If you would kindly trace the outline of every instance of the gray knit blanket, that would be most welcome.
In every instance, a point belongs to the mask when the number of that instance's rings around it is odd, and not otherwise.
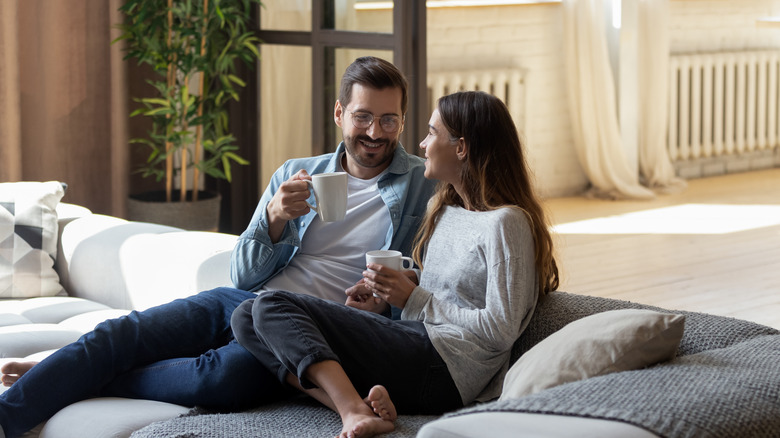
[[[661,437],[677,438],[700,437],[780,437],[780,332],[772,328],[736,319],[692,312],[678,312],[686,315],[684,335],[675,359],[647,369],[616,373],[558,386],[527,397],[484,404],[459,411],[449,415],[467,415],[471,413],[494,411],[555,414],[597,418],[624,422],[641,427]],[[549,302],[539,308],[529,329],[516,346],[516,355],[521,354],[568,322],[589,314],[614,309],[616,305],[625,308],[643,308],[664,311],[655,307],[591,297],[575,297],[570,294],[552,294]]]
[[[487,403],[457,411],[448,416],[494,411],[545,413],[597,418],[629,423],[643,428],[661,437],[676,438],[701,437],[780,437],[780,331],[768,327],[736,319],[692,312],[678,312],[686,315],[685,332],[675,359],[648,369],[617,373],[563,385],[520,399]],[[192,437],[215,438],[244,436],[263,437],[316,437],[335,436],[342,428],[337,414],[303,397],[241,413],[217,414],[196,410],[189,415],[152,424],[134,433],[131,438],[168,437],[188,438]],[[595,313],[622,308],[638,308],[667,311],[656,307],[616,300],[556,292],[540,303],[530,324],[513,348],[513,360],[551,334],[570,322]],[[437,418],[433,416],[400,416],[396,423],[396,431],[385,436],[389,438],[412,438],[424,424]]]
[[[339,416],[333,411],[318,404],[311,399],[302,396],[241,413],[218,414],[196,409],[184,416],[174,419],[154,423],[133,433],[131,438],[153,438],[164,437],[187,438],[236,438],[240,437],[279,438],[283,437],[318,438],[338,436],[342,428]],[[395,423],[396,431],[382,436],[389,438],[413,438],[424,424],[438,418],[437,416],[407,416],[400,416]]]

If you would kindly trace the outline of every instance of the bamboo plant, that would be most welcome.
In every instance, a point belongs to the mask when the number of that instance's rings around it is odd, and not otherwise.
[[[236,63],[242,61],[253,67],[259,57],[258,46],[260,42],[249,28],[253,4],[260,4],[258,0],[126,0],[120,9],[125,15],[125,21],[118,26],[123,34],[114,41],[126,41],[126,58],[151,66],[156,78],[146,81],[154,88],[154,97],[135,98],[142,106],[130,114],[150,117],[152,125],[147,137],[132,139],[130,143],[141,144],[149,149],[149,157],[139,170],[144,177],[154,177],[159,181],[165,180],[166,201],[173,201],[174,182],[177,178],[180,189],[179,200],[185,201],[188,187],[192,186],[192,200],[198,200],[200,173],[231,182],[231,163],[248,164],[236,152],[235,138],[229,133],[229,121],[226,105],[230,100],[239,100],[239,90],[246,85],[235,73]],[[187,182],[187,169],[192,169],[192,183]]]

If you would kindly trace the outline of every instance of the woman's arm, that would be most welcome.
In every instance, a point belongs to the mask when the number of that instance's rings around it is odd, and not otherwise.
[[[456,330],[483,343],[484,348],[495,351],[505,351],[510,348],[526,325],[535,307],[538,291],[536,280],[533,239],[525,214],[521,210],[505,208],[499,214],[491,215],[492,221],[481,225],[482,233],[474,239],[481,242],[478,250],[466,251],[453,257],[473,257],[465,267],[453,261],[451,240],[465,231],[474,232],[474,224],[465,223],[460,217],[455,223],[456,229],[448,229],[454,224],[442,221],[439,225],[449,228],[437,231],[436,241],[432,238],[425,264],[426,274],[432,265],[436,267],[440,278],[431,284],[424,282],[411,293],[402,314],[402,318],[421,320],[432,325],[449,325],[451,330]],[[484,301],[474,296],[475,278],[484,279]],[[469,273],[468,266],[473,266],[473,270]]]

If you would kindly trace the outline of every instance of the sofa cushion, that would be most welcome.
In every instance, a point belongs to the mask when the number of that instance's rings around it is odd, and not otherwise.
[[[58,276],[54,269],[54,263],[57,253],[58,225],[56,208],[64,193],[63,185],[55,181],[47,182],[24,182],[0,183],[0,297],[27,297],[56,295],[62,291]]]
[[[127,438],[135,431],[153,422],[169,419],[188,413],[189,409],[178,405],[154,401],[107,397],[90,399],[78,402],[65,407],[52,417],[44,426],[40,432],[39,438],[55,437],[60,438],[77,438],[90,437],[113,438]]]
[[[0,349],[3,358],[21,358],[42,351],[61,347],[77,340],[84,333],[74,330],[66,329],[61,327],[56,324],[47,324],[40,323],[36,324],[22,324],[4,327],[0,327]]]
[[[229,276],[230,255],[237,239],[235,235],[219,233],[187,231],[172,227],[149,223],[131,222],[108,216],[93,214],[72,221],[63,228],[61,239],[62,252],[57,264],[63,283],[71,295],[102,303],[114,308],[141,310],[216,287],[232,285]]]
[[[18,300],[0,300],[0,358],[30,359],[33,354],[40,360],[42,352],[59,348],[78,339],[81,335],[91,330],[99,323],[107,319],[121,316],[130,312],[126,310],[112,309],[102,304],[74,297],[40,297]]]
[[[550,438],[659,438],[654,434],[631,424],[594,418],[583,418],[559,415],[553,415],[517,412],[485,412],[468,415],[438,419],[427,424],[421,428],[416,438],[486,438],[517,438],[521,437]]]
[[[24,321],[18,323],[49,323],[56,324],[74,316],[101,310],[109,309],[110,308],[102,304],[74,297],[40,297],[20,300],[6,300],[0,301],[0,322],[5,317],[20,317]],[[0,325],[11,325],[1,323]]]
[[[514,363],[505,377],[501,400],[529,395],[557,385],[615,372],[642,368],[674,357],[683,334],[684,316],[639,309],[619,309],[595,314],[570,323],[532,348]]]

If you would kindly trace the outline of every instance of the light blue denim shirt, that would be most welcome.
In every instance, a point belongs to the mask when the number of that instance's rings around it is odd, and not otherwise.
[[[299,248],[302,238],[315,215],[315,211],[288,222],[279,241],[274,245],[269,237],[266,207],[281,184],[303,168],[310,174],[338,171],[338,159],[346,151],[343,141],[334,153],[325,154],[320,156],[288,160],[274,174],[260,200],[247,229],[241,234],[231,256],[231,278],[236,288],[251,291],[258,291],[265,282],[286,267]],[[378,186],[382,198],[390,213],[392,228],[387,230],[383,249],[396,249],[407,255],[411,253],[414,236],[423,218],[427,205],[437,183],[424,177],[424,159],[407,153],[399,143],[387,173],[378,180]],[[308,202],[314,203],[313,195]]]

